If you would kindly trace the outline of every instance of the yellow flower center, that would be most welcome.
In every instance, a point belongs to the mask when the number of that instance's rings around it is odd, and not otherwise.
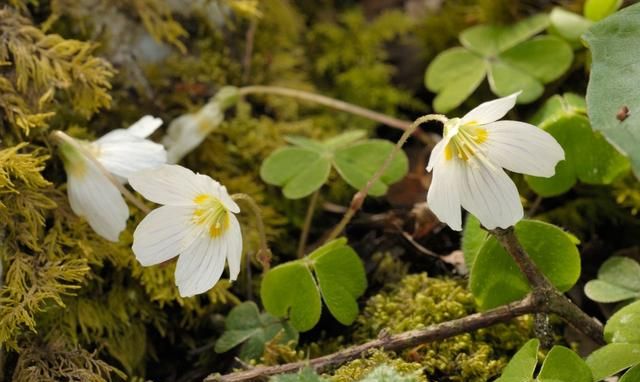
[[[450,160],[455,157],[465,161],[478,154],[480,149],[479,145],[487,140],[488,136],[488,131],[474,122],[469,122],[465,124],[460,124],[459,118],[455,118],[448,121],[445,127],[445,135],[452,134],[451,138],[444,150],[445,159]]]
[[[193,214],[193,221],[199,225],[203,225],[207,228],[209,235],[213,238],[219,237],[221,235],[229,228],[229,212],[219,199],[211,195],[205,194],[200,194],[194,198],[194,202],[197,206]]]

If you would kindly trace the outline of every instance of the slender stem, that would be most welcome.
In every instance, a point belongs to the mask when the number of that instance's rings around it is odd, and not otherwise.
[[[515,261],[518,266],[527,279],[532,288],[546,290],[553,290],[555,289],[546,277],[539,269],[531,259],[520,243],[516,235],[513,226],[506,229],[497,228],[490,231]]]
[[[272,255],[267,243],[266,233],[260,208],[253,198],[247,194],[242,193],[232,194],[231,196],[234,201],[244,201],[251,209],[255,216],[260,242],[260,249],[256,256],[257,258],[263,266],[264,270],[269,269]]]
[[[105,177],[119,190],[122,195],[140,210],[147,214],[151,211],[143,202],[136,197],[125,187],[108,171],[104,167],[95,157],[76,140],[63,132],[58,130],[52,132],[52,137],[72,146],[76,150],[82,154],[86,159],[90,160]]]
[[[272,86],[261,86],[257,85],[242,87],[238,90],[240,95],[257,94],[273,94],[291,97],[317,103],[332,108],[350,113],[356,115],[396,128],[403,130],[411,130],[415,133],[412,122],[399,119],[352,104],[314,93],[282,87]],[[434,140],[429,137],[422,137],[426,142],[433,144]]]
[[[243,58],[242,62],[243,70],[242,80],[245,84],[249,79],[251,73],[252,59],[254,45],[255,35],[257,28],[257,18],[251,18],[250,25],[246,33],[245,38],[246,44]]]
[[[346,226],[361,207],[370,190],[383,174],[411,135],[417,128],[420,124],[430,121],[441,121],[443,124],[448,120],[444,115],[436,114],[421,116],[417,119],[407,128],[381,166],[367,182],[365,186],[354,195],[349,208],[339,223],[334,228],[329,235],[326,241],[330,241],[340,235]]]
[[[233,373],[221,376],[213,374],[205,378],[204,382],[234,382],[259,380],[267,376],[296,371],[306,366],[311,367],[320,372],[335,366],[363,356],[368,350],[381,348],[388,351],[396,351],[433,341],[449,338],[457,335],[508,321],[516,317],[536,312],[535,300],[528,296],[522,300],[484,312],[474,314],[461,318],[429,326],[423,329],[409,331],[394,335],[383,335],[376,339],[360,345],[353,346],[329,355],[305,361],[296,362],[282,365],[266,367],[256,367],[250,370]]]
[[[312,221],[318,198],[319,194],[319,189],[313,193],[310,201],[308,206],[305,218],[304,223],[300,237],[299,242],[297,253],[297,258],[303,258],[305,249]]]

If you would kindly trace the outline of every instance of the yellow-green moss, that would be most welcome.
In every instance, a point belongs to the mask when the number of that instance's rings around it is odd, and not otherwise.
[[[427,379],[422,372],[423,366],[417,362],[410,362],[398,357],[393,353],[384,352],[379,350],[374,350],[364,357],[350,362],[339,368],[329,377],[330,381],[335,382],[351,382],[358,381],[366,376],[379,366],[384,365],[391,367],[402,375],[415,377],[415,382],[427,382]]]

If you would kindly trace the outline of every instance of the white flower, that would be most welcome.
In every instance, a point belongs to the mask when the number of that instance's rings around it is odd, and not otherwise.
[[[202,107],[198,112],[182,115],[171,122],[167,130],[167,134],[163,139],[163,144],[167,147],[168,155],[168,163],[177,163],[190,152],[202,143],[208,134],[212,132],[223,120],[224,114],[217,102],[211,102]]]
[[[67,189],[70,205],[74,213],[85,218],[96,233],[110,241],[118,241],[119,235],[125,228],[129,213],[127,205],[113,179],[117,179],[124,183],[129,175],[137,171],[158,166],[166,162],[166,152],[161,145],[145,139],[163,123],[160,119],[149,116],[145,116],[127,129],[116,129],[93,142],[80,141],[60,133],[59,135],[63,140],[60,146],[60,150],[67,175]]]
[[[159,264],[179,255],[175,275],[176,282],[181,296],[190,296],[205,292],[214,286],[222,275],[227,260],[229,267],[230,279],[235,280],[239,274],[242,254],[242,239],[240,226],[235,215],[241,210],[229,195],[225,187],[208,176],[194,173],[190,170],[177,165],[164,165],[158,168],[141,171],[129,177],[130,185],[147,199],[165,205],[154,210],[143,219],[134,232],[133,250],[139,262],[145,266]]]
[[[554,174],[556,164],[564,158],[564,151],[551,135],[531,124],[515,121],[499,121],[515,104],[519,92],[509,96],[481,104],[463,117],[450,119],[445,123],[443,139],[434,147],[426,171],[433,171],[432,180],[427,197],[429,207],[441,221],[447,224],[454,230],[462,230],[461,207],[474,214],[487,229],[506,228],[513,225],[523,217],[523,210],[517,188],[503,169],[515,172],[548,178]]]

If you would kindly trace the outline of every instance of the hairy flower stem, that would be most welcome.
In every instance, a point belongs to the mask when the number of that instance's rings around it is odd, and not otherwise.
[[[318,198],[319,194],[319,189],[313,193],[309,202],[304,222],[299,241],[297,252],[297,257],[301,259],[304,255],[305,250],[312,221]]]
[[[426,144],[432,146],[437,142],[430,136],[412,128],[412,123],[409,121],[402,120],[352,104],[325,96],[309,92],[282,87],[272,86],[257,86],[248,86],[239,88],[239,95],[260,94],[271,94],[285,96],[312,102],[362,117],[384,124],[388,126],[406,131],[412,130],[411,134],[415,134]]]
[[[63,132],[58,130],[51,133],[51,138],[66,143],[82,154],[86,159],[91,161],[97,168],[120,192],[126,199],[146,214],[149,214],[151,210],[140,200],[136,197],[110,173],[102,165],[91,153],[74,139]]]
[[[447,120],[446,116],[438,114],[431,114],[417,118],[404,132],[394,147],[381,166],[367,182],[363,188],[354,194],[348,210],[343,216],[340,222],[334,228],[328,236],[326,240],[327,242],[334,239],[341,234],[344,229],[362,205],[371,188],[381,177],[408,139],[421,124],[431,121],[438,121],[444,124]]]
[[[265,271],[269,269],[272,256],[271,250],[269,249],[266,237],[266,233],[260,208],[253,198],[247,194],[241,193],[233,194],[230,197],[235,201],[243,201],[250,207],[254,214],[256,219],[256,223],[259,235],[260,243],[260,248],[256,256],[256,257],[263,267]]]

